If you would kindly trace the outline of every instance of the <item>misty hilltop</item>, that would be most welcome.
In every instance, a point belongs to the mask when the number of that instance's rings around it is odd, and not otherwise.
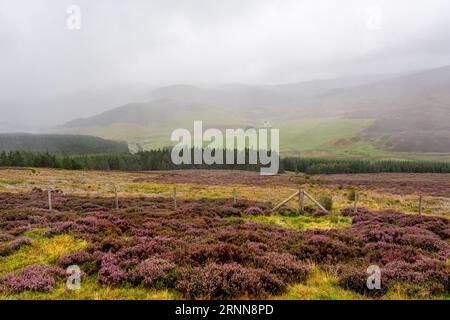
[[[64,132],[91,134],[106,138],[139,142],[150,147],[170,145],[170,132],[179,127],[191,128],[194,120],[202,120],[207,127],[229,128],[261,126],[264,121],[270,121],[274,127],[280,127],[282,151],[328,151],[338,150],[351,153],[354,147],[384,151],[421,153],[425,152],[450,153],[450,66],[403,75],[352,77],[267,86],[232,84],[209,87],[200,87],[180,84],[159,88],[150,93],[151,99],[147,102],[127,104],[88,118],[72,120],[57,130]],[[311,145],[310,136],[318,142]],[[324,134],[328,137],[320,139]]]

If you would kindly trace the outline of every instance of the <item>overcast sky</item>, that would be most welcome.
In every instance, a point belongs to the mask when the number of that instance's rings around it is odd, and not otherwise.
[[[154,87],[178,83],[205,85],[233,82],[261,84],[281,83],[362,74],[408,72],[450,64],[450,1],[446,0],[310,0],[134,0],[122,1],[100,0],[32,0],[0,0],[0,123],[53,124],[76,117],[89,115],[120,105],[128,100],[141,98]],[[69,5],[77,5],[81,11],[80,29],[70,30],[67,26],[68,19],[74,17],[66,12]]]

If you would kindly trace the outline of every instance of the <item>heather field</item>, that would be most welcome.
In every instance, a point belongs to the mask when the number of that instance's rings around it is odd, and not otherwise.
[[[336,299],[450,299],[450,174],[391,174],[323,175],[311,176],[288,174],[272,177],[238,171],[177,171],[137,173],[53,170],[47,169],[2,169],[0,173],[0,299]],[[273,214],[270,208],[297,190],[301,185],[331,211],[328,215],[318,210],[307,200],[304,214],[297,213],[298,199],[294,199]],[[67,290],[65,268],[77,264],[82,270],[81,289]],[[366,269],[370,264],[381,267],[382,281],[380,290],[368,290]],[[48,187],[53,188],[52,197],[53,210],[48,210]],[[172,194],[175,185],[177,193],[177,207],[175,211]],[[114,187],[118,190],[119,209],[115,208]],[[423,214],[419,216],[419,194],[423,199]],[[357,212],[353,210],[355,191],[358,195]],[[235,190],[238,202],[233,205],[232,194]]]

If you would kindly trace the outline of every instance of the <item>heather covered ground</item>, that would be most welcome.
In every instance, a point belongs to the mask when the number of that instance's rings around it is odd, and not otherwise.
[[[361,189],[361,199],[357,213],[347,208],[352,204],[350,186],[321,184],[321,178],[290,175],[275,177],[261,177],[252,173],[205,172],[131,173],[80,172],[36,169],[32,170],[0,170],[0,299],[177,299],[258,298],[281,299],[345,299],[450,298],[450,226],[445,209],[445,198],[431,194],[424,196],[430,206],[421,217],[415,213],[416,194],[395,194],[376,187]],[[297,189],[300,182],[319,199],[322,194],[334,197],[330,216],[316,211],[307,203],[308,212],[300,215],[295,210],[295,199],[276,213],[269,212],[273,204]],[[81,290],[71,291],[65,288],[65,268],[74,264],[79,265],[83,273]],[[383,273],[381,290],[368,290],[366,286],[366,268],[374,264],[379,265]],[[52,212],[47,207],[47,194],[45,190],[48,186],[54,187]],[[119,188],[119,210],[115,209],[111,183]],[[170,195],[174,184],[177,188],[178,207],[175,211]],[[237,189],[238,201],[234,206],[230,196],[233,189]]]

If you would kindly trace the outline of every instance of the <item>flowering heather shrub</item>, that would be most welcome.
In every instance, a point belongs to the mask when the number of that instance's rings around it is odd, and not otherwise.
[[[433,259],[423,259],[416,262],[415,267],[415,271],[419,273],[423,273],[422,279],[425,278],[426,280],[422,281],[422,285],[430,290],[433,294],[450,293],[450,266],[448,262],[432,260]]]
[[[450,221],[444,218],[414,215],[408,215],[388,210],[369,213],[363,213],[356,215],[353,219],[353,225],[361,221],[370,222],[389,223],[387,224],[396,225],[402,227],[417,227],[425,230],[429,230],[443,239],[447,239],[450,238]]]
[[[47,265],[43,266],[35,265],[22,270],[16,274],[8,274],[0,278],[0,287],[4,290],[16,293],[28,290],[34,291],[45,292],[52,291],[57,279],[65,276],[64,270]]]
[[[103,258],[106,254],[106,253],[99,251],[96,251],[92,252],[88,252],[89,256],[89,259],[80,265],[79,265],[83,272],[90,275],[97,275],[97,274],[101,267],[101,263]]]
[[[125,280],[126,274],[118,265],[117,259],[110,253],[109,254],[104,255],[101,261],[101,267],[98,273],[98,277],[99,281],[103,284],[108,284],[114,286],[121,284]]]
[[[62,256],[57,259],[57,264],[63,268],[66,268],[71,265],[79,265],[79,266],[91,259],[90,255],[84,251],[77,251],[72,253],[70,253]]]
[[[144,286],[152,288],[153,287],[162,288],[168,282],[170,277],[168,273],[175,267],[174,263],[166,260],[155,257],[152,257],[142,262],[132,271],[131,275],[132,281],[136,284],[143,284]]]
[[[70,221],[65,221],[67,222],[63,222],[57,223],[55,224],[52,229],[45,231],[43,235],[46,237],[50,238],[56,235],[58,235],[63,234],[68,232],[70,228],[74,225],[74,223]]]
[[[121,230],[112,222],[108,220],[104,219],[99,219],[97,223],[97,225],[94,232],[103,236],[110,236],[114,237],[119,236],[122,234]]]
[[[115,221],[115,225],[120,229],[121,233],[125,233],[137,227],[137,225],[129,221],[122,219]]]
[[[183,242],[175,239],[163,237],[148,238],[146,237],[132,237],[121,249],[117,251],[116,255],[117,259],[122,260],[127,260],[131,261],[136,258],[138,261],[142,261],[152,256],[157,255],[162,258],[169,260],[173,260],[175,250],[183,244]]]
[[[9,246],[12,251],[18,250],[22,245],[31,245],[31,241],[29,238],[25,237],[20,237],[18,238],[17,238],[10,243]]]
[[[124,243],[124,242],[122,239],[110,236],[106,236],[101,242],[101,250],[105,252],[110,252],[108,251],[115,252],[116,252],[123,247]]]
[[[31,245],[31,241],[29,238],[25,237],[19,237],[9,242],[11,243],[6,243],[0,244],[0,256],[6,256],[17,250],[22,246],[27,245]]]
[[[446,242],[441,240],[439,237],[433,234],[429,235],[421,233],[405,233],[402,237],[400,242],[403,244],[422,249],[429,252],[445,252],[448,246]]]
[[[364,207],[357,207],[356,210],[356,214],[354,208],[354,207],[347,207],[340,210],[342,216],[347,216],[352,217],[356,215],[365,214],[369,214],[370,212],[370,210],[368,208]]]
[[[199,200],[179,199],[179,211],[173,213],[173,201],[168,198],[124,198],[120,200],[124,207],[111,213],[113,202],[110,198],[86,198],[55,194],[55,206],[60,212],[46,210],[46,193],[11,194],[0,193],[0,252],[11,253],[10,242],[30,228],[48,228],[44,235],[68,234],[88,241],[87,249],[58,258],[57,264],[63,267],[73,264],[79,265],[85,273],[97,277],[100,282],[109,285],[118,286],[124,283],[154,287],[178,288],[188,297],[260,297],[281,292],[287,284],[305,281],[309,270],[306,261],[315,261],[320,268],[341,266],[339,275],[340,283],[344,287],[365,293],[366,269],[369,264],[378,264],[387,277],[382,290],[387,290],[397,283],[419,287],[432,293],[448,292],[448,267],[444,263],[450,257],[449,230],[449,221],[445,219],[414,215],[406,215],[391,211],[369,212],[360,207],[353,217],[352,227],[347,229],[301,231],[236,219],[223,219],[222,215],[237,215],[247,210],[251,214],[263,214],[269,210],[268,204],[240,200],[237,207],[230,207],[230,199],[205,199]],[[407,273],[404,267],[413,268]]]
[[[382,273],[384,276],[387,285],[400,282],[410,282],[418,284],[428,288],[435,294],[450,292],[450,267],[447,263],[426,259],[423,260],[419,260],[414,263],[408,263],[399,261],[395,261],[388,264],[383,268]]]
[[[183,221],[174,220],[170,220],[162,222],[162,226],[167,227],[177,232],[184,232],[188,229],[189,225],[189,224],[181,222]]]
[[[403,261],[411,263],[416,261],[422,257],[422,252],[414,248],[407,246],[382,242],[376,243],[370,243],[366,244],[362,251],[367,262],[372,263],[384,265],[393,261]]]
[[[292,254],[286,253],[269,252],[261,256],[255,257],[256,266],[261,268],[277,276],[285,282],[297,283],[306,281],[308,275],[310,271],[310,267],[304,263],[302,263],[296,259]]]
[[[14,233],[15,232],[11,232],[15,229],[26,228],[29,224],[30,223],[26,220],[15,220],[11,221],[5,221],[1,223],[0,228],[4,229],[5,230],[10,230],[10,233]]]
[[[241,215],[241,210],[238,210],[240,209],[234,207],[224,206],[219,209],[219,212],[218,212],[221,217],[226,217],[235,216],[240,217]]]
[[[183,204],[178,208],[177,212],[179,216],[187,216],[194,217],[200,215],[206,216],[210,216],[212,217],[216,215],[214,212],[216,210],[212,210],[206,211],[205,210],[204,206],[200,203],[196,202],[192,202],[192,203]]]
[[[267,239],[264,238],[265,235],[254,230],[245,230],[247,229],[238,230],[232,228],[224,230],[221,230],[219,234],[217,234],[217,239],[222,242],[230,243],[238,246],[242,245],[248,241],[253,242],[258,242],[265,243]]]
[[[367,266],[371,263],[380,264],[382,279],[382,291],[369,291],[366,286],[367,275],[364,268],[350,268],[340,273],[339,280],[340,285],[347,289],[370,295],[377,294],[382,294],[397,284],[401,283],[402,287],[413,288],[413,293],[422,288],[426,289],[430,294],[441,294],[449,291],[450,266],[445,261],[450,257],[449,244],[441,240],[445,235],[443,231],[449,222],[440,218],[405,215],[387,211],[383,211],[370,214],[361,214],[354,217],[352,227],[350,231],[357,238],[366,243],[362,251]]]
[[[383,279],[383,274],[382,272],[381,284],[381,288],[376,290],[370,290],[367,286],[367,280],[369,276],[365,268],[360,268],[352,266],[342,266],[340,272],[338,284],[345,289],[369,296],[381,296],[387,292],[387,288]]]
[[[98,218],[93,216],[88,216],[86,217],[80,218],[76,220],[75,221],[76,224],[80,225],[84,225],[93,227],[96,226],[97,222],[98,222]]]
[[[354,225],[353,228],[355,236],[365,242],[377,242],[398,243],[404,233],[403,229],[397,226],[393,225],[387,225],[372,223],[367,223],[363,222],[358,225]]]
[[[4,244],[0,243],[0,257],[9,255],[12,252],[8,244]]]
[[[361,221],[353,225],[350,231],[356,238],[365,242],[382,243],[394,243],[404,246],[408,246],[421,249],[423,254],[428,255],[435,256],[434,253],[436,253],[443,258],[447,257],[449,244],[439,238],[439,236],[426,229],[421,228],[417,226],[411,227],[400,227],[392,224],[380,223],[379,218],[375,218],[375,220],[371,219],[367,221]]]
[[[14,236],[10,235],[12,234],[4,233],[0,233],[0,242],[10,241],[14,239]]]
[[[26,212],[21,211],[17,210],[12,210],[4,212],[1,214],[2,220],[2,221],[7,222],[14,221],[27,220],[27,216]],[[2,208],[4,206],[3,204]]]
[[[251,252],[252,255],[259,255],[263,254],[268,251],[268,247],[267,245],[263,243],[247,241],[243,246],[247,251]]]
[[[248,208],[244,210],[244,213],[248,215],[262,215],[264,212],[264,210],[259,207],[253,206],[252,207],[248,207]]]
[[[406,218],[400,214],[397,220],[397,224],[403,227],[412,227],[412,226],[427,230],[435,234],[444,240],[450,239],[450,223],[448,219],[443,218],[439,217],[435,217],[419,216],[415,215],[411,217]]]
[[[325,235],[321,235],[312,235],[306,243],[303,253],[305,255],[304,258],[310,259],[319,263],[329,263],[346,261],[358,255],[358,251],[354,248],[347,245],[341,241],[330,237]]]
[[[221,264],[211,263],[202,268],[187,269],[182,272],[179,280],[176,284],[176,288],[188,297],[193,298],[201,298],[222,299],[244,297],[259,298],[267,296],[269,294],[280,294],[285,288],[285,284],[275,276],[262,269],[246,268],[237,263]]]
[[[31,215],[27,217],[27,220],[31,223],[35,225],[45,225],[46,221],[46,218],[41,216],[35,215]]]
[[[196,266],[204,265],[204,264],[212,262],[221,263],[233,262],[237,262],[241,263],[245,261],[248,257],[245,255],[243,250],[237,246],[232,244],[221,243],[219,244],[213,244],[193,246],[188,248],[183,254],[181,258],[185,264]]]

